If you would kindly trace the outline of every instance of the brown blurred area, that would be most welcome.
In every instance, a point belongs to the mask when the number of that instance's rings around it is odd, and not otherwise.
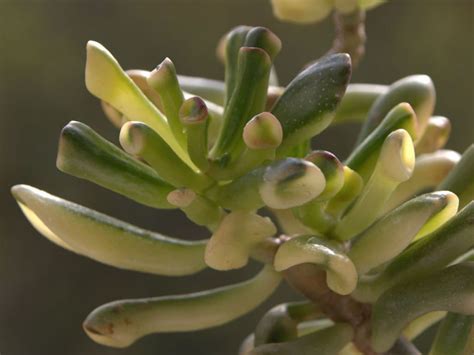
[[[298,26],[279,22],[272,17],[269,2],[264,0],[10,0],[0,0],[0,336],[0,354],[5,355],[93,355],[120,354],[126,355],[179,354],[210,355],[235,354],[242,338],[249,334],[264,311],[276,303],[299,298],[284,286],[264,305],[252,313],[223,327],[191,333],[151,335],[129,348],[120,350],[103,347],[92,342],[82,331],[81,322],[93,308],[116,299],[185,293],[223,285],[245,279],[256,272],[258,266],[253,264],[241,271],[222,273],[210,271],[183,278],[158,277],[114,269],[57,248],[36,233],[23,217],[10,195],[9,188],[16,183],[27,183],[119,218],[173,236],[191,239],[205,238],[206,230],[196,228],[178,212],[158,211],[143,207],[90,183],[60,173],[54,168],[59,130],[71,120],[81,120],[112,141],[117,143],[117,131],[104,117],[96,99],[86,92],[83,77],[86,41],[92,39],[101,42],[118,58],[124,68],[151,69],[167,56],[173,60],[179,73],[217,78],[223,78],[223,69],[215,57],[215,45],[222,34],[237,24],[262,25],[273,30],[283,40],[283,50],[275,62],[282,83],[287,83],[306,62],[321,55],[329,48],[333,35],[331,19],[313,26]],[[366,56],[353,75],[352,82],[389,83],[408,75],[422,73],[430,75],[436,84],[438,97],[436,113],[452,119],[453,131],[448,147],[462,151],[474,140],[474,35],[473,22],[474,6],[472,0],[393,0],[368,14],[367,29],[369,39]],[[315,147],[331,150],[344,159],[354,141],[358,126],[330,128],[314,141]]]

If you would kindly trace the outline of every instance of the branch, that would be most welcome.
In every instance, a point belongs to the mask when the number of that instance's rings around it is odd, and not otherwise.
[[[329,54],[342,52],[347,53],[351,56],[353,67],[356,67],[360,62],[365,53],[366,36],[365,27],[365,10],[358,9],[351,13],[346,14],[336,11],[333,16],[335,27],[335,38],[332,47],[327,54]]]

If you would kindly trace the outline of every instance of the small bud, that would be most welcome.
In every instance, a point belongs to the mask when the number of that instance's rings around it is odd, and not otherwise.
[[[167,201],[171,204],[178,207],[182,208],[187,207],[191,204],[196,197],[196,196],[195,192],[189,189],[184,188],[180,188],[172,191],[167,195]]]
[[[243,138],[246,145],[251,149],[257,150],[277,148],[281,143],[283,135],[281,124],[275,116],[268,112],[263,112],[253,117],[245,126],[243,132]]]
[[[179,112],[179,116],[181,121],[184,125],[191,125],[198,124],[202,123],[206,121],[208,117],[208,113],[206,105],[204,101],[199,97],[195,96],[188,99],[184,101],[180,108]]]

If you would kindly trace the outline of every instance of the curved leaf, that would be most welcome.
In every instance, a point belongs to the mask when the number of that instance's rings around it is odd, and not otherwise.
[[[61,133],[56,166],[59,170],[77,177],[88,180],[145,205],[157,208],[175,208],[165,198],[174,188],[159,177],[154,170],[134,158],[106,140],[85,124],[73,121],[64,127]]]
[[[412,320],[428,312],[442,310],[466,314],[474,314],[474,263],[470,262],[463,264],[457,264],[425,278],[420,278],[394,286],[385,292],[374,305],[372,316],[372,345],[375,351],[380,352],[387,351],[395,342],[405,325]]]
[[[440,184],[439,189],[447,189],[457,194],[460,200],[460,206],[462,207],[474,200],[474,143],[462,155],[461,159],[455,167],[449,174],[444,181]]]
[[[285,270],[293,266],[305,263],[313,263],[325,269],[327,273],[327,281],[328,287],[336,293],[344,295],[349,294],[355,289],[357,282],[357,272],[353,263],[340,249],[336,243],[313,236],[298,236],[292,238],[281,245],[278,249],[274,259],[274,266],[277,271]]]
[[[398,256],[379,274],[360,282],[357,289],[354,294],[355,298],[361,301],[374,301],[386,290],[396,284],[402,282],[433,273],[449,264],[465,253],[474,246],[474,201],[468,205],[436,231],[416,242]]]
[[[288,149],[303,141],[311,138],[325,129],[331,122],[334,116],[336,108],[343,96],[351,76],[351,62],[348,54],[335,54],[324,57],[310,66],[297,75],[289,84],[282,95],[274,105],[272,112],[281,122],[283,130],[283,143],[278,149],[278,156],[285,156]]]
[[[396,256],[407,247],[412,240],[421,237],[437,228],[451,218],[457,212],[458,202],[457,196],[447,191],[443,191],[422,195],[407,202],[379,220],[356,238],[348,254],[350,258],[354,263],[360,275],[378,266],[383,264]]]
[[[101,344],[114,347],[127,347],[140,338],[151,333],[193,331],[218,326],[229,322],[245,314],[258,306],[272,294],[279,284],[281,279],[278,273],[266,267],[255,277],[245,282],[191,294],[140,299],[122,300],[109,303],[102,306],[93,311],[85,320],[83,326],[87,334],[95,341]]]
[[[405,102],[411,105],[415,111],[418,122],[417,134],[420,138],[426,127],[427,123],[433,112],[435,103],[436,95],[434,86],[430,77],[425,75],[412,75],[397,81],[390,86],[387,92],[379,97],[374,103],[368,114],[368,117],[361,130],[358,140],[358,145],[360,143],[373,132],[392,108],[400,103]]]
[[[27,217],[34,227],[47,238],[65,248],[105,264],[124,269],[163,275],[177,276],[191,274],[198,272],[205,268],[204,255],[206,241],[184,241],[168,237],[142,229],[95,211],[52,195],[30,186],[24,185],[18,185],[12,188],[12,193]]]

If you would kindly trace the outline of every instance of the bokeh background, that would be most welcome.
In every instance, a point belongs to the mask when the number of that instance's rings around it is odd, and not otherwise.
[[[151,69],[168,55],[182,74],[222,78],[223,68],[215,58],[215,44],[222,34],[235,25],[243,24],[268,26],[282,39],[284,47],[276,62],[281,81],[286,84],[306,62],[323,54],[330,46],[333,36],[332,21],[328,19],[318,25],[300,26],[281,23],[272,17],[270,5],[267,0],[76,0],[0,0],[0,323],[0,354],[5,355],[120,355],[183,354],[222,355],[235,353],[242,338],[252,331],[256,321],[268,307],[278,302],[299,297],[284,286],[264,305],[254,312],[223,327],[193,333],[152,335],[125,350],[110,349],[94,344],[82,331],[81,322],[95,306],[115,299],[163,295],[201,290],[242,280],[255,273],[257,266],[253,264],[241,271],[225,273],[206,271],[194,276],[179,278],[157,277],[113,269],[57,248],[38,235],[24,219],[9,193],[10,185],[27,183],[133,223],[174,236],[195,239],[207,237],[206,231],[195,227],[178,212],[158,211],[143,207],[87,182],[60,173],[54,168],[59,131],[70,119],[83,121],[111,140],[117,143],[117,131],[104,117],[96,99],[87,93],[83,79],[86,40],[95,39],[111,50],[125,68]],[[430,75],[436,84],[438,99],[436,113],[449,117],[453,124],[453,135],[448,147],[462,151],[474,140],[474,59],[473,0],[393,0],[368,14],[367,29],[369,38],[366,57],[354,74],[351,82],[390,83],[409,74],[422,73]],[[355,140],[357,125],[328,130],[314,142],[315,146],[331,150],[343,158]]]

